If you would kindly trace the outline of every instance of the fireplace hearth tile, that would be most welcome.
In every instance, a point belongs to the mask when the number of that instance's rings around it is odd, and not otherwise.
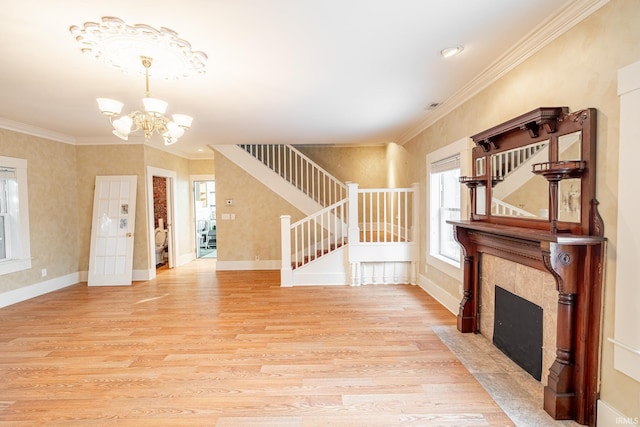
[[[460,333],[455,326],[436,326],[431,327],[440,339],[454,354],[467,369],[518,427],[581,427],[578,423],[571,421],[555,421],[542,408],[543,385],[507,357],[484,336],[480,334]]]

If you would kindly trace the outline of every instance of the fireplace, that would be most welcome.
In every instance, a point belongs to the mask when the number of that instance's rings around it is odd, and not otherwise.
[[[543,311],[541,307],[496,285],[495,290],[495,303],[493,339],[494,345],[537,380],[541,380],[542,367],[543,331]]]
[[[511,292],[532,300],[534,294],[540,296],[543,310],[543,357],[542,380],[544,386],[543,407],[555,419],[574,419],[582,424],[592,424],[595,420],[595,404],[598,393],[597,379],[602,266],[601,257],[604,239],[599,236],[580,236],[547,232],[473,221],[449,221],[454,227],[454,234],[464,253],[464,292],[458,315],[458,329],[462,332],[483,332],[493,328],[493,302],[486,292],[495,292],[495,283],[514,285]],[[492,327],[484,326],[488,320]],[[550,340],[555,334],[555,342]]]
[[[486,253],[481,253],[477,255],[479,259],[480,282],[478,310],[478,331],[491,342],[495,341],[494,334],[497,308],[496,299],[496,288],[500,288],[540,308],[542,315],[541,333],[542,333],[540,376],[532,375],[544,385],[547,385],[547,375],[556,357],[557,304],[558,294],[554,278],[549,272],[530,267],[507,259]]]
[[[545,385],[542,398],[545,411],[556,419],[573,419],[582,424],[595,425],[595,411],[598,394],[598,365],[604,252],[606,239],[596,197],[596,110],[592,108],[574,111],[567,107],[540,107],[472,136],[475,146],[472,150],[472,175],[460,177],[460,181],[470,189],[470,216],[468,221],[446,221],[454,226],[454,237],[462,248],[464,256],[464,291],[458,314],[458,329],[462,332],[487,331],[494,328],[484,323],[493,313],[491,298],[482,295],[487,292],[495,292],[495,284],[514,286],[507,291],[543,307],[543,342],[542,381]],[[515,276],[524,266],[552,278],[551,283],[540,287],[528,277],[508,277],[504,281],[498,275]],[[480,261],[488,255],[512,263],[504,268],[495,268],[495,278],[488,282],[485,266]],[[540,304],[530,297],[535,293],[543,296]],[[573,201],[567,206],[570,191]],[[546,299],[549,292],[553,302]]]

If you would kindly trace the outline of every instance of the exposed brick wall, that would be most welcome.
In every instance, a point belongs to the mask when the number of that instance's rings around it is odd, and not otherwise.
[[[158,227],[158,219],[162,218],[164,223],[164,227],[166,230],[167,218],[167,206],[166,199],[167,201],[166,186],[166,178],[162,177],[153,176],[153,186],[154,208],[154,229]]]

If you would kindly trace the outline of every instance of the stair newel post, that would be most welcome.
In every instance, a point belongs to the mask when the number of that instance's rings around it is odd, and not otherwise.
[[[281,215],[281,257],[282,261],[281,268],[281,287],[289,287],[293,286],[293,275],[291,253],[291,215]]]
[[[360,232],[358,222],[358,184],[347,182],[348,198],[348,213],[347,217],[348,229],[348,243],[353,244],[359,243],[360,239]]]
[[[412,204],[411,231],[410,237],[412,242],[417,243],[419,240],[419,220],[418,222],[419,214],[420,203],[419,196],[419,183],[412,183],[412,189],[413,189],[411,202]]]
[[[360,263],[356,261],[352,261],[352,256],[351,251],[352,245],[357,245],[360,241],[360,231],[358,223],[358,219],[359,215],[358,210],[358,184],[356,183],[346,182],[348,199],[347,214],[347,239],[349,254],[349,258],[351,277],[351,286],[360,286]]]

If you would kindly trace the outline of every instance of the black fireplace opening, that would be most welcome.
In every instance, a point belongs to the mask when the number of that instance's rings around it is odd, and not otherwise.
[[[507,356],[539,381],[541,380],[543,335],[543,309],[537,305],[496,285],[495,290],[495,303],[493,343]]]

